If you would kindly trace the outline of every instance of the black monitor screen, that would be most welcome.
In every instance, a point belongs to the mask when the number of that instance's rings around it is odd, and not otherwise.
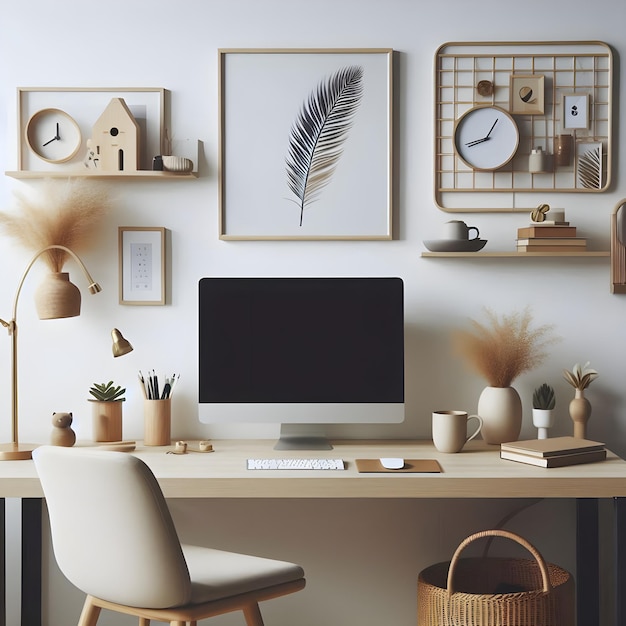
[[[202,278],[199,287],[199,403],[383,403],[404,402],[404,333],[403,284],[400,278]]]

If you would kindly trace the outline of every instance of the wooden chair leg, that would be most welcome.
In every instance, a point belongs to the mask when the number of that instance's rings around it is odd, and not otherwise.
[[[260,610],[258,603],[252,603],[245,606],[243,610],[247,626],[264,626],[264,625]]]
[[[96,626],[101,610],[100,606],[95,606],[92,602],[91,596],[87,596],[85,600],[81,614],[79,619],[78,626]]]
[[[139,626],[150,626],[150,619],[149,619],[141,617],[139,619]]]

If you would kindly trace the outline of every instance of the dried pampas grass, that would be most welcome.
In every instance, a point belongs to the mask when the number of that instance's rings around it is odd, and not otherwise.
[[[503,315],[501,319],[493,312],[487,309],[488,325],[471,320],[471,329],[458,331],[454,336],[454,342],[457,350],[479,374],[483,376],[491,387],[509,387],[519,375],[534,368],[543,362],[547,354],[546,347],[558,340],[551,336],[553,325],[544,325],[535,329],[531,328],[532,316],[528,309],[508,315]]]
[[[0,227],[25,247],[35,252],[51,245],[62,245],[76,252],[84,251],[110,207],[107,191],[102,185],[83,179],[58,180],[46,179],[32,196],[16,191],[17,208],[15,212],[0,212]],[[42,254],[42,259],[46,262],[52,272],[61,272],[69,254],[62,250],[54,249]]]

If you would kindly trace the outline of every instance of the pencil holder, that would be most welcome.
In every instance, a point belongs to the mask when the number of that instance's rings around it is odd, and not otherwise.
[[[144,399],[144,444],[148,446],[159,446],[170,445],[171,441],[171,398],[158,400]]]

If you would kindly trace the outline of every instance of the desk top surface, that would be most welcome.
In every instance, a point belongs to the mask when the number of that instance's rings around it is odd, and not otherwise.
[[[515,498],[538,497],[570,498],[583,497],[626,497],[626,461],[610,453],[604,462],[557,468],[543,468],[499,459],[499,447],[478,441],[469,442],[461,453],[445,454],[437,452],[430,441],[349,441],[333,442],[334,449],[327,451],[277,451],[273,449],[274,440],[216,440],[211,442],[215,451],[210,453],[189,452],[183,455],[166,453],[174,447],[145,447],[139,441],[134,454],[142,459],[152,468],[167,498],[479,498]],[[1,461],[0,466],[0,497],[42,497],[42,492],[32,461]],[[358,473],[355,459],[373,459],[381,457],[401,457],[407,459],[436,459],[442,468],[441,473]],[[247,458],[295,458],[343,458],[346,470],[246,470]]]

